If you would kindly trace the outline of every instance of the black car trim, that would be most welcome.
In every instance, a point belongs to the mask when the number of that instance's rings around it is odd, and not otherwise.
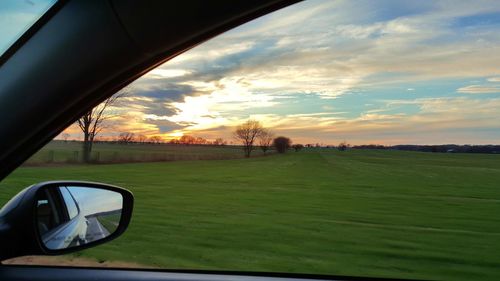
[[[43,280],[55,280],[53,276],[50,278],[43,278],[45,271],[58,270],[58,280],[72,280],[76,281],[83,280],[138,280],[139,278],[144,281],[153,280],[157,281],[162,280],[206,281],[222,280],[227,281],[233,280],[246,281],[277,280],[275,281],[288,280],[292,281],[301,280],[404,280],[419,280],[417,279],[398,279],[379,277],[371,277],[311,274],[293,273],[264,272],[200,270],[171,270],[139,268],[135,269],[125,268],[118,268],[108,267],[104,269],[97,267],[65,267],[22,265],[4,265],[0,267],[0,280],[3,276],[8,277],[11,271],[18,275],[15,277],[29,277],[32,281]],[[35,276],[41,276],[41,278],[32,278]]]

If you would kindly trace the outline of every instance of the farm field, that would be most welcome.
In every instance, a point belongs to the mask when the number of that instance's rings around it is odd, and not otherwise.
[[[91,165],[73,165],[53,167],[21,167],[0,183],[0,203],[4,204],[9,198],[28,185],[45,180],[64,179],[92,180],[114,184],[130,189],[136,197],[134,213],[129,230],[115,241],[73,255],[104,261],[122,261],[167,268],[289,272],[384,277],[458,280],[500,280],[500,155],[462,154],[441,154],[395,151],[353,150],[345,152],[315,149],[246,159]]]
[[[153,144],[149,143],[135,143],[125,144],[106,142],[96,142],[94,144],[91,156],[91,161],[95,163],[116,163],[139,162],[171,161],[190,160],[196,160],[233,159],[242,158],[243,154],[241,148],[234,146],[184,145]],[[82,142],[76,141],[61,141],[57,140],[49,143],[24,163],[28,166],[50,164],[54,164],[81,163],[82,157],[81,152],[82,146]],[[261,149],[256,148],[253,155],[262,155]]]

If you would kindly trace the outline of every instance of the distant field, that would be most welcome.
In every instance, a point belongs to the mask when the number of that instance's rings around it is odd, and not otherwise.
[[[56,167],[22,167],[0,184],[0,204],[23,188],[36,182],[57,179],[93,180],[124,186],[134,193],[136,200],[134,215],[129,229],[120,239],[76,255],[99,260],[117,260],[169,268],[214,269],[316,273],[347,275],[454,280],[500,280],[500,155],[460,154],[440,154],[394,151],[366,151],[356,150],[344,152],[313,150],[249,159],[144,163],[107,165],[75,165]]]
[[[94,163],[118,163],[168,161],[191,160],[237,159],[243,157],[243,152],[240,147],[232,146],[184,145],[150,144],[130,143],[132,144],[105,143],[94,143],[91,159]],[[24,165],[37,165],[53,163],[80,163],[82,158],[81,151],[82,147],[82,143],[77,141],[52,141],[31,157]],[[252,153],[255,155],[262,155],[259,148]]]

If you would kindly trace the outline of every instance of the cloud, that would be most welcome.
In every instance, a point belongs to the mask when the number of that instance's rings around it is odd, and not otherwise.
[[[500,106],[500,99],[498,98],[486,101],[477,99],[461,98],[418,98],[420,99],[387,101],[388,107],[397,107],[401,105],[416,105],[420,110],[415,114],[396,113],[392,114],[364,113],[356,118],[344,118],[335,120],[327,126],[322,128],[315,125],[300,131],[287,131],[299,141],[306,140],[312,141],[314,139],[327,143],[345,139],[357,144],[370,142],[390,144],[407,143],[497,143],[500,136],[500,116],[497,111]],[[313,124],[321,124],[320,118]],[[310,135],[315,137],[309,139]]]
[[[142,87],[139,92],[146,96],[157,97],[168,97],[174,102],[182,102],[185,97],[207,95],[218,89],[221,79],[241,79],[240,84],[253,94],[264,93],[268,96],[299,94],[317,95],[325,99],[333,99],[357,90],[391,84],[459,77],[476,77],[499,72],[500,56],[483,56],[484,53],[500,53],[499,30],[494,28],[484,28],[481,37],[477,32],[457,34],[453,23],[459,18],[498,10],[498,6],[485,2],[478,6],[461,3],[456,5],[441,1],[418,4],[397,4],[394,8],[399,14],[388,10],[384,16],[377,15],[373,10],[383,10],[384,6],[368,1],[362,1],[355,5],[347,1],[308,1],[277,12],[230,31],[179,56],[137,81]],[[380,73],[397,74],[396,79],[380,79]]]
[[[475,85],[471,85],[469,86],[462,87],[458,89],[457,88],[457,92],[467,94],[483,94],[500,93],[500,86],[491,86]]]
[[[418,98],[410,100],[387,100],[386,104],[389,110],[405,105],[414,105],[420,110],[414,114],[407,114],[402,112],[386,113],[367,112],[353,118],[344,117],[342,113],[319,112],[307,114],[253,114],[248,117],[260,121],[266,126],[270,128],[277,134],[283,134],[289,136],[297,143],[312,143],[321,142],[327,144],[335,144],[345,139],[354,144],[371,143],[397,144],[402,143],[493,143],[499,136],[498,132],[500,128],[500,118],[498,111],[500,104],[500,99],[483,100],[464,98]],[[227,139],[231,139],[231,133],[235,125],[248,119],[233,117],[226,120],[225,125],[212,127],[205,130],[192,130],[187,132],[204,136],[221,136]],[[474,134],[469,133],[474,129]]]
[[[145,114],[168,115],[174,114],[178,111],[170,104],[171,100],[164,98],[159,98],[144,96],[135,96],[131,95],[118,99],[113,106],[108,109],[110,110],[113,115],[124,115],[130,112],[140,112]]]
[[[500,56],[483,56],[484,53],[500,53],[500,33],[498,29],[485,27],[481,36],[475,33],[463,33],[458,36],[453,24],[459,17],[478,14],[487,10],[494,11],[496,7],[478,8],[463,4],[455,6],[439,2],[431,10],[428,6],[422,9],[428,13],[418,14],[409,12],[404,16],[370,22],[361,22],[353,15],[359,15],[359,11],[344,3],[323,3],[315,5],[299,15],[309,24],[296,23],[288,13],[278,20],[276,16],[263,19],[257,26],[258,33],[248,28],[231,31],[192,50],[190,56],[199,58],[213,50],[224,46],[232,51],[225,56],[205,57],[199,60],[195,76],[205,81],[233,75],[245,76],[257,91],[261,85],[269,91],[272,85],[274,92],[304,92],[310,94],[316,94],[325,98],[334,98],[361,87],[418,81],[424,81],[428,79],[475,77],[499,73]],[[397,80],[377,79],[378,75],[384,73],[400,73]],[[329,11],[333,11],[333,7],[342,8],[343,14],[336,12],[333,15],[319,9],[313,9],[320,6]],[[359,5],[368,10],[372,3],[367,2]],[[276,25],[268,24],[273,20],[279,21]],[[245,48],[230,48],[244,44]]]
[[[156,68],[158,69],[154,69],[145,75],[155,79],[153,78],[159,79],[168,78],[179,77],[184,76],[190,73],[189,71],[182,69],[166,69]]]
[[[500,24],[481,24],[483,15],[500,12],[500,4],[493,2],[476,2],[424,1],[387,3],[361,0],[355,1],[306,1],[258,19],[206,42],[175,58],[139,79],[130,86],[133,97],[120,106],[120,110],[128,117],[116,121],[116,128],[133,130],[132,126],[125,124],[127,118],[142,131],[162,134],[166,137],[187,134],[196,134],[208,137],[218,134],[231,138],[231,128],[249,118],[260,120],[268,126],[301,142],[325,142],[347,139],[362,142],[372,141],[397,142],[426,142],[438,135],[440,140],[467,140],[470,130],[484,130],[473,135],[480,141],[492,139],[495,134],[490,132],[498,127],[498,101],[493,94],[476,99],[448,96],[454,92],[466,94],[499,93],[500,87],[495,84],[481,85],[470,80],[500,82]],[[467,81],[473,85],[461,87]]]
[[[194,96],[198,95],[203,94],[203,92],[187,84],[173,82],[168,79],[161,79],[146,77],[148,78],[142,78],[130,85],[129,88],[130,94],[133,96],[145,97],[152,98],[156,100],[160,99],[166,101],[182,101],[184,97],[189,96]]]

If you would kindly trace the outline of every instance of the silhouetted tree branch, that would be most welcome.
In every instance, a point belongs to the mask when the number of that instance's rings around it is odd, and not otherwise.
[[[234,137],[242,143],[244,151],[245,157],[249,158],[253,149],[255,140],[262,134],[263,128],[262,124],[258,121],[254,120],[249,120],[244,123],[238,126],[237,127],[234,133]]]
[[[274,134],[268,129],[262,129],[262,131],[260,135],[258,137],[259,141],[259,145],[262,150],[264,154],[271,148],[273,142]]]
[[[82,151],[83,162],[89,162],[93,144],[96,137],[103,129],[103,122],[107,119],[111,118],[113,116],[106,115],[106,109],[117,101],[117,99],[124,97],[128,92],[126,91],[120,91],[120,92],[108,98],[100,104],[85,113],[82,117],[78,119],[76,123],[84,135]]]

